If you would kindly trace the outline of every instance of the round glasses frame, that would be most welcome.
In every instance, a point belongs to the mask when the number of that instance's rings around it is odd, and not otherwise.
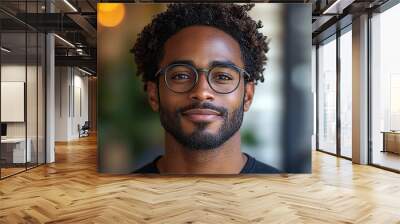
[[[220,65],[214,66],[208,69],[204,68],[196,68],[193,66],[188,64],[174,63],[176,64],[171,64],[165,67],[158,70],[155,74],[155,78],[157,78],[160,74],[161,72],[164,76],[164,81],[169,90],[176,93],[185,93],[189,92],[197,85],[199,77],[199,73],[201,72],[205,72],[206,74],[208,84],[213,91],[220,94],[229,94],[233,92],[239,87],[242,75],[244,78],[244,80],[250,80],[250,74],[245,70],[235,65],[230,65],[232,64],[219,66]],[[239,82],[237,84],[234,89],[228,92],[223,92],[215,90],[212,86],[210,82],[210,71],[217,67],[229,67],[234,69],[238,71],[240,76]],[[195,81],[192,86],[192,87],[185,91],[176,91],[171,88],[168,83],[166,74],[164,73],[170,68],[175,66],[185,66],[190,68],[195,72],[196,78],[195,76]]]

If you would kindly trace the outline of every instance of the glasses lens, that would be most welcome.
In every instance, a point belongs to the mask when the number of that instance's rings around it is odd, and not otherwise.
[[[184,92],[188,91],[192,88],[196,81],[196,72],[191,67],[183,65],[176,65],[169,67],[166,71],[166,83],[167,85],[172,91],[177,92]]]
[[[227,93],[231,92],[236,89],[240,81],[240,73],[237,69],[229,67],[214,67],[210,72],[209,81],[211,86],[216,92],[223,93]]]

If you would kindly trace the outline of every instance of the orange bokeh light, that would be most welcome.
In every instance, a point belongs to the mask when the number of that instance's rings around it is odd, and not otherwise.
[[[123,4],[119,3],[98,3],[98,23],[103,26],[108,27],[114,27],[120,24],[124,18],[125,14],[125,8]]]

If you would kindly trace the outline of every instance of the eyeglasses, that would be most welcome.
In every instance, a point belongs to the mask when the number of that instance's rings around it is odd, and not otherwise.
[[[183,93],[191,91],[196,85],[199,79],[199,72],[205,72],[209,86],[216,92],[222,94],[227,94],[231,93],[237,89],[240,83],[241,78],[243,75],[245,80],[250,80],[250,75],[245,70],[237,66],[229,64],[218,65],[214,66],[209,69],[198,69],[188,64],[171,64],[166,67],[159,70],[155,75],[156,78],[159,74],[164,74],[164,80],[168,88],[172,91],[176,93]]]

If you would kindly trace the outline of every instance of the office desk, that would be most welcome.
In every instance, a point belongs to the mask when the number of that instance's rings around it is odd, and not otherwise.
[[[390,131],[386,132],[382,132],[383,134],[383,152],[390,152],[400,154],[400,132],[395,132]]]
[[[7,138],[5,139],[1,139],[1,151],[2,149],[1,156],[7,161],[5,162],[14,163],[20,163],[31,162],[31,148],[32,142],[30,138],[27,138],[27,140],[25,143],[25,138]],[[28,143],[25,152],[25,148],[26,142]]]

